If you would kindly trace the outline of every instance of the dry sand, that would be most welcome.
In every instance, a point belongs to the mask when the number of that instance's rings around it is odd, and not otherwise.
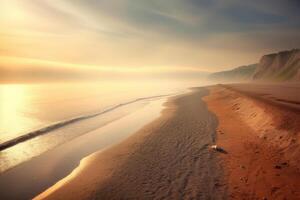
[[[120,144],[105,151],[96,153],[83,160],[78,168],[70,175],[37,197],[37,199],[228,199],[300,199],[300,164],[300,139],[299,135],[300,125],[300,117],[299,112],[289,106],[279,106],[271,102],[274,98],[261,100],[260,92],[255,93],[244,90],[245,85],[239,88],[237,85],[234,89],[222,86],[215,86],[197,89],[192,93],[177,97],[168,101],[160,117]],[[216,143],[228,153],[223,153],[211,150],[209,146]],[[272,88],[267,90],[272,94]]]
[[[295,111],[300,111],[300,83],[298,82],[287,82],[285,83],[261,83],[230,84],[225,86],[229,88],[235,90],[244,94],[248,96],[257,98],[271,104],[289,109]]]
[[[274,104],[275,98],[268,99],[264,96],[263,102],[260,95],[268,93],[272,96],[281,96],[287,100],[297,92],[297,90],[283,90],[278,94],[278,86],[273,87],[271,86],[235,85],[233,90],[218,86],[210,87],[210,95],[204,98],[208,105],[209,109],[215,113],[219,120],[217,135],[217,144],[225,149],[229,153],[225,155],[220,155],[222,158],[225,178],[228,185],[228,196],[232,199],[300,199],[300,146],[299,144],[300,116],[299,112]]]

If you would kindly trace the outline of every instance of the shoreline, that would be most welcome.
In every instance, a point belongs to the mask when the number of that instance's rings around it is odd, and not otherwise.
[[[207,110],[205,103],[200,99],[208,93],[205,87],[187,94],[178,96],[173,98],[167,102],[161,116],[151,123],[147,125],[120,144],[103,152],[96,153],[82,161],[82,165],[69,176],[36,197],[35,199],[91,199],[147,198],[163,198],[167,197],[172,198],[211,198],[222,199],[226,192],[226,187],[223,187],[222,172],[217,153],[210,150],[209,146],[215,142],[215,130],[217,123],[215,116]]]
[[[32,131],[27,132],[20,136],[0,144],[0,160],[4,162],[0,162],[0,174],[4,173],[23,163],[30,161],[30,160],[56,148],[76,138],[114,122],[142,108],[151,102],[155,101],[159,101],[159,99],[166,99],[170,94],[165,94],[168,95],[151,96],[135,99],[131,101],[125,101],[122,103],[110,106],[99,112],[89,113],[59,121],[46,125]],[[8,145],[10,148],[3,149],[1,148]],[[37,145],[40,148],[36,148]]]
[[[195,90],[191,93],[175,97],[168,101],[160,117],[115,147],[94,154],[84,159],[79,167],[70,175],[36,197],[36,199],[87,199],[150,198],[178,198],[187,199],[191,198],[238,199],[300,199],[300,194],[297,190],[300,186],[300,171],[299,167],[300,159],[300,149],[299,140],[300,120],[299,113],[275,104],[260,100],[259,94],[246,95],[242,87],[233,89],[220,86],[208,86]],[[226,154],[210,150],[209,146],[215,143],[227,152]],[[205,137],[200,138],[204,133]]]
[[[80,160],[93,153],[96,151],[103,150],[122,141],[145,125],[158,117],[165,101],[165,98],[161,98],[146,104],[142,107],[130,113],[125,116],[103,126],[97,129],[92,130],[85,134],[75,138],[57,147],[46,152],[0,174],[0,197],[4,199],[30,199],[51,186],[61,179],[68,175],[72,170],[78,166]]]
[[[4,150],[14,146],[20,143],[25,142],[34,138],[48,133],[52,131],[77,122],[80,121],[96,117],[102,115],[119,108],[142,100],[146,100],[170,96],[170,94],[166,94],[168,95],[161,95],[146,97],[135,99],[134,100],[123,103],[118,104],[109,108],[107,108],[99,112],[94,113],[75,117],[65,120],[56,122],[52,124],[50,124],[36,130],[31,131],[15,138],[5,141],[2,143],[0,143],[0,152]]]

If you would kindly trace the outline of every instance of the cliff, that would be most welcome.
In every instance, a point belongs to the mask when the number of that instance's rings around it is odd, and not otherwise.
[[[253,80],[263,80],[284,81],[293,80],[295,81],[300,80],[300,49],[292,49],[294,50],[287,51],[283,51],[278,53],[266,55],[262,57],[253,75]]]
[[[238,82],[242,81],[246,81],[251,80],[252,76],[255,71],[257,64],[253,64],[251,65],[243,66],[235,68],[231,70],[217,72],[209,75],[209,79],[215,81],[230,82],[234,82],[238,81]]]

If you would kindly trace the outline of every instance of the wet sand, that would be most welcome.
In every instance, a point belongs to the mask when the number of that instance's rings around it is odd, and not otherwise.
[[[161,117],[146,126],[129,138],[120,144],[104,151],[96,153],[82,160],[80,166],[76,169],[67,177],[37,197],[36,199],[161,199],[165,198],[170,199],[223,199],[226,195],[226,187],[223,178],[223,172],[220,164],[219,153],[210,150],[209,146],[215,143],[215,132],[217,125],[217,120],[214,114],[208,111],[206,105],[201,98],[209,93],[204,87],[191,93],[171,99],[165,106],[166,106],[162,113]]]
[[[216,114],[219,120],[217,135],[217,144],[226,150],[229,153],[225,155],[220,155],[224,172],[224,177],[228,186],[228,199],[300,199],[300,194],[299,190],[300,186],[300,115],[297,109],[291,109],[291,106],[297,106],[297,102],[292,105],[281,104],[277,99],[282,99],[288,101],[292,99],[295,102],[299,97],[299,88],[294,86],[282,85],[236,85],[218,86],[210,87],[210,95],[204,98],[207,103],[210,110]]]
[[[61,179],[65,177],[72,172],[72,170],[78,166],[81,159],[97,151],[100,151],[117,144],[137,131],[142,127],[160,116],[160,112],[163,108],[162,105],[166,100],[163,98],[148,102],[142,107],[100,128],[95,129],[46,152],[0,174],[0,199],[31,199],[54,184]],[[67,133],[71,131],[70,129],[64,129]],[[0,153],[6,153],[4,150]],[[20,152],[23,149],[19,149]]]

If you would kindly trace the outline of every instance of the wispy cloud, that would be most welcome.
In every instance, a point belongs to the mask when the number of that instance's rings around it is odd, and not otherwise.
[[[6,41],[0,45],[0,50],[4,55],[26,57],[82,64],[84,63],[115,67],[159,67],[163,66],[174,67],[196,67],[208,71],[250,63],[256,62],[262,54],[300,46],[300,16],[299,12],[300,4],[298,0],[255,0],[251,1],[223,0],[119,0],[115,1],[101,0],[2,0],[1,21],[0,41]]]

